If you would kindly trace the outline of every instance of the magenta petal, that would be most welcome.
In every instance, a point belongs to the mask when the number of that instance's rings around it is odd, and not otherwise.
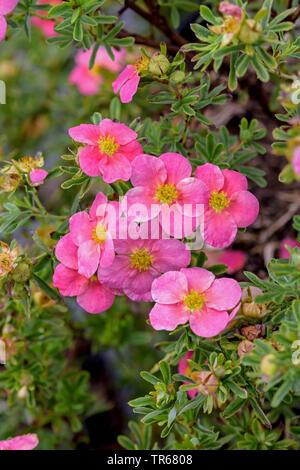
[[[77,256],[78,248],[73,242],[70,233],[61,238],[58,242],[55,249],[55,255],[58,260],[67,267],[77,270],[78,266]]]
[[[127,103],[131,102],[133,97],[138,89],[138,85],[140,80],[140,77],[137,72],[136,74],[123,85],[120,90],[120,98],[122,103]]]
[[[100,175],[101,173],[99,168],[99,164],[101,156],[99,149],[97,147],[91,146],[88,145],[81,150],[79,154],[79,164],[82,171],[89,176],[95,177]]]
[[[162,273],[166,273],[168,271],[175,271],[181,268],[189,265],[191,258],[191,253],[184,243],[178,240],[174,239],[164,239],[155,241],[151,250],[151,254],[153,257],[153,267]]]
[[[224,169],[222,173],[224,177],[224,184],[222,190],[230,197],[231,197],[233,193],[240,191],[246,191],[248,188],[247,178],[243,175],[236,171],[232,170]]]
[[[163,304],[174,304],[180,302],[185,294],[187,293],[188,285],[186,276],[181,272],[175,271],[171,271],[164,274],[158,278],[153,281],[151,292],[153,297],[154,301]]]
[[[182,302],[171,305],[165,305],[157,303],[150,312],[150,322],[152,326],[155,330],[164,330],[171,331],[175,329],[179,325],[184,324],[188,321],[189,317],[189,313]]]
[[[111,288],[118,289],[123,288],[126,279],[130,274],[131,271],[130,266],[131,262],[129,257],[125,255],[116,255],[113,262],[109,267],[105,268],[100,267],[98,270],[98,278],[101,283]]]
[[[112,83],[112,87],[115,94],[119,91],[122,86],[129,80],[133,78],[137,73],[135,69],[132,65],[127,65],[124,70],[120,73],[116,80]]]
[[[0,41],[1,41],[5,38],[7,29],[7,24],[6,20],[4,16],[0,16]]]
[[[93,223],[89,220],[89,215],[84,211],[73,214],[69,220],[70,232],[73,243],[78,246],[88,240],[91,240],[93,227]]]
[[[190,177],[192,172],[192,167],[188,159],[182,155],[177,153],[170,152],[162,154],[159,158],[164,164],[167,171],[167,183],[172,183],[176,185],[183,179]]]
[[[142,147],[137,140],[132,140],[132,141],[125,145],[122,145],[120,149],[121,153],[123,153],[130,162],[134,162],[132,161],[138,156],[143,154],[143,150]]]
[[[79,295],[85,291],[88,285],[88,281],[85,277],[80,275],[76,270],[70,269],[63,265],[64,264],[59,264],[55,269],[53,277],[53,286],[57,288],[63,296],[74,296]]]
[[[78,272],[88,278],[92,277],[95,273],[97,269],[99,264],[100,254],[100,247],[92,240],[88,240],[81,244],[78,249]]]
[[[118,180],[127,181],[130,179],[132,171],[131,164],[124,154],[116,152],[111,158],[103,159],[99,160],[99,169],[103,176],[103,180],[107,183],[112,183]]]
[[[136,187],[143,186],[155,190],[158,185],[165,183],[167,176],[167,172],[164,164],[161,159],[147,154],[142,154],[144,155],[137,156],[132,163],[132,174],[131,179],[132,185]]]
[[[36,183],[40,183],[47,177],[48,173],[48,171],[41,169],[36,169],[30,172],[30,178],[31,182]]]
[[[37,435],[35,434],[28,434],[20,436],[19,436],[9,439],[0,441],[0,451],[5,450],[31,450],[35,448],[39,444],[39,440]]]
[[[97,145],[101,134],[99,126],[91,124],[81,124],[81,125],[74,127],[70,128],[69,130],[69,134],[72,139],[78,142],[79,142],[93,146]]]
[[[5,15],[9,13],[14,10],[19,0],[1,0],[0,3],[0,15]]]
[[[111,137],[115,137],[115,141],[122,146],[128,144],[134,140],[138,137],[137,133],[129,127],[124,124],[116,123],[109,119],[104,119],[100,122],[99,127],[102,136],[106,136],[110,135]]]
[[[299,146],[295,149],[294,153],[292,163],[293,168],[298,178],[300,178],[300,146]]]
[[[239,191],[241,192],[234,193],[231,199],[230,205],[228,211],[234,220],[238,227],[246,227],[253,223],[256,219],[258,215],[259,211],[259,203],[256,197],[251,193],[247,191]]]
[[[124,281],[123,285],[124,289],[129,289],[129,290],[138,294],[144,294],[151,291],[151,287],[154,280],[159,274],[154,268],[150,268],[146,271],[139,272],[138,269],[130,268],[130,272],[131,271]]]
[[[210,192],[215,191],[219,191],[223,188],[224,182],[224,177],[220,168],[217,166],[210,163],[205,164],[197,167],[195,172],[195,176],[206,184]]]
[[[201,311],[194,311],[190,318],[190,325],[191,329],[196,335],[207,338],[214,337],[225,329],[228,323],[229,317],[228,313],[225,311],[214,310],[214,309],[204,307]]]
[[[214,281],[210,287],[205,293],[205,304],[210,308],[220,310],[227,310],[231,309],[236,306],[239,301],[241,297],[242,292],[238,282],[233,279],[225,278],[219,278]]]
[[[85,292],[77,296],[77,301],[80,306],[88,313],[95,314],[103,312],[111,307],[115,299],[115,295],[108,289],[101,285],[98,281],[93,281],[95,282],[90,282]]]
[[[193,267],[189,268],[183,268],[179,270],[185,275],[188,283],[188,290],[190,291],[191,289],[195,290],[199,290],[200,293],[205,292],[212,284],[215,278],[213,273],[203,268],[197,267]]]
[[[210,208],[205,214],[204,223],[204,227],[201,227],[201,234],[204,240],[207,244],[212,246],[216,248],[224,248],[230,245],[233,241],[236,235],[237,231],[237,225],[231,214],[226,211],[219,213]]]

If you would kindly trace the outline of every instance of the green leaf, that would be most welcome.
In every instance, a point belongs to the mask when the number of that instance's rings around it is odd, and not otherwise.
[[[121,104],[120,100],[118,96],[116,96],[111,100],[110,105],[110,115],[112,119],[116,119],[119,120],[121,115]]]
[[[47,296],[54,300],[58,300],[59,298],[59,297],[56,293],[44,280],[39,277],[36,273],[32,272],[32,276],[39,286],[43,292],[45,292]]]
[[[201,5],[200,8],[200,14],[204,20],[205,19],[208,22],[215,25],[218,24],[217,20],[215,16],[211,10],[206,6],[205,5]]]
[[[137,450],[137,446],[127,437],[123,435],[121,435],[117,437],[117,439],[118,443],[124,448],[128,450]]]
[[[269,420],[262,409],[259,405],[257,401],[254,397],[251,397],[249,400],[250,404],[252,407],[255,413],[258,418],[262,423],[263,424],[270,428],[272,427],[270,422]]]
[[[291,389],[293,385],[293,381],[291,379],[287,379],[289,380],[284,381],[277,391],[276,392],[272,400],[271,405],[274,408],[278,406],[289,392]]]
[[[143,372],[140,372],[141,377],[146,381],[152,383],[154,385],[161,381],[158,378],[146,371],[141,371]]]
[[[74,40],[79,42],[82,41],[83,37],[83,26],[80,19],[76,21],[73,32],[73,38]]]
[[[269,80],[269,74],[263,63],[260,61],[256,55],[255,54],[252,58],[252,64],[256,72],[258,77],[261,81],[266,82]]]
[[[227,419],[236,414],[239,409],[243,407],[243,406],[246,402],[246,400],[242,398],[237,398],[228,405],[224,411],[222,415],[223,415],[224,419]]]
[[[171,372],[170,367],[167,361],[163,360],[159,362],[159,366],[163,377],[163,380],[166,385],[170,385],[171,383]]]

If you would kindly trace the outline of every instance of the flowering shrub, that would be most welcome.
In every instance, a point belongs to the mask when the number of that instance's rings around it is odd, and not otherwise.
[[[195,2],[191,1],[155,2],[75,0],[66,1],[0,0],[0,79],[6,84],[7,104],[1,104],[0,179],[0,450],[14,449],[107,448],[146,449],[196,450],[201,449],[299,449],[300,357],[300,224],[299,207],[300,151],[299,78],[296,67],[300,52],[299,29],[300,10],[297,1],[231,2]],[[128,400],[136,418],[128,423]]]

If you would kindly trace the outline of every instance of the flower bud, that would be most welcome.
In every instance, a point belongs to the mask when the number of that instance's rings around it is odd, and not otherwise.
[[[253,19],[247,19],[242,23],[241,28],[239,34],[239,38],[242,43],[247,44],[252,44],[256,42],[259,38],[261,35],[263,31],[261,24],[256,21]]]
[[[246,340],[242,340],[238,347],[238,354],[240,358],[247,354],[249,354],[252,350],[254,346],[254,344],[250,341]]]
[[[263,374],[269,376],[273,376],[276,372],[278,370],[278,366],[274,363],[275,355],[271,354],[267,354],[269,355],[264,356],[261,362],[260,369]]]
[[[168,71],[170,64],[170,63],[167,58],[167,57],[162,54],[158,54],[154,56],[150,60],[149,64],[149,68],[148,69],[151,74],[159,76],[164,74]]]
[[[19,263],[12,273],[12,277],[14,281],[21,283],[23,283],[29,280],[30,279],[31,271],[31,261],[29,265],[29,260],[24,260]]]
[[[211,395],[212,395],[217,391],[218,385],[218,380],[212,372],[208,371],[196,371],[198,372],[193,372],[191,375],[192,380],[193,380],[198,384],[197,389],[198,387],[199,392],[206,396]]]
[[[173,72],[170,77],[171,82],[178,84],[182,83],[185,78],[185,73],[182,71],[178,71],[180,70]]]
[[[5,192],[10,192],[14,191],[17,187],[21,179],[19,175],[15,173],[9,173],[2,175],[0,178],[0,189]]]

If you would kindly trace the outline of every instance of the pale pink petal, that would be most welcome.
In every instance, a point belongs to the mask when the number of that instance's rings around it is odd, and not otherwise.
[[[237,18],[237,20],[241,20],[242,18],[242,9],[238,6],[229,2],[225,1],[222,1],[219,6],[219,11],[223,14],[227,16],[232,16]]]
[[[113,262],[109,267],[105,268],[99,267],[98,272],[98,278],[101,283],[106,286],[110,288],[118,289],[123,288],[126,279],[131,273],[130,265],[131,261],[129,257],[125,255],[116,255]]]
[[[5,15],[9,13],[14,10],[19,0],[0,0],[0,15]]]
[[[157,186],[165,183],[167,176],[167,172],[164,164],[161,159],[150,155],[145,154],[136,157],[132,163],[132,171],[131,182],[133,186],[144,186],[151,189],[155,190]]]
[[[294,153],[292,163],[293,168],[296,173],[299,179],[300,177],[300,146],[299,146],[295,149]]]
[[[124,154],[118,152],[111,157],[112,158],[102,159],[99,162],[99,169],[103,176],[103,180],[107,183],[112,183],[118,180],[127,181],[130,179],[132,171],[131,164]]]
[[[89,176],[95,177],[100,175],[101,173],[99,167],[99,165],[101,154],[98,148],[93,146],[87,146],[82,149],[81,150],[79,154],[79,164],[82,171]]]
[[[174,204],[171,206],[164,204],[161,208],[159,216],[159,220],[163,230],[165,233],[175,238],[179,239],[187,237],[194,233],[196,229],[200,224],[201,220],[197,217],[190,217],[182,213],[181,208],[179,204]]]
[[[36,169],[30,172],[30,178],[31,182],[36,183],[40,183],[47,177],[48,173],[48,171],[41,169]]]
[[[190,177],[192,172],[192,167],[188,159],[182,155],[177,153],[170,152],[162,154],[159,158],[164,164],[167,171],[167,183],[171,183],[176,186],[182,179]]]
[[[228,268],[227,270],[228,274],[232,274],[242,269],[246,263],[247,257],[245,253],[239,250],[225,250],[221,255],[219,260],[218,262],[222,264],[226,264]]]
[[[111,265],[115,257],[114,244],[113,240],[110,238],[109,234],[107,234],[107,238],[105,242],[105,243],[102,244],[101,249],[100,266],[104,268],[105,268]]]
[[[231,197],[233,193],[240,191],[246,191],[248,188],[247,178],[243,175],[236,171],[232,170],[224,169],[222,173],[224,177],[224,184],[222,190],[230,197]]]
[[[0,450],[31,450],[35,448],[39,444],[39,440],[37,434],[25,434],[27,435],[18,436],[14,438],[9,439],[0,441]]]
[[[210,208],[205,214],[204,227],[201,227],[201,233],[204,240],[207,244],[217,248],[224,248],[230,245],[233,241],[236,235],[237,231],[237,225],[235,221],[231,215],[226,211],[219,213]]]
[[[191,268],[183,268],[179,271],[184,274],[187,280],[188,284],[188,290],[189,292],[192,288],[195,292],[197,289],[201,293],[205,292],[212,284],[216,276],[211,272],[203,268],[197,267],[193,267]]]
[[[89,282],[88,279],[81,275],[75,270],[68,268],[62,264],[59,264],[55,269],[53,277],[53,286],[57,288],[63,296],[74,296],[79,295],[85,291]]]
[[[131,300],[141,302],[152,302],[153,300],[151,295],[151,291],[141,294],[131,291],[133,290],[128,289],[124,289],[124,294],[128,296]]]
[[[104,216],[105,209],[107,205],[107,196],[102,193],[103,192],[98,192],[95,199],[94,200],[90,209],[89,214],[92,219],[94,219],[98,216],[97,212],[98,206],[99,208],[100,214],[98,215],[103,214]]]
[[[90,221],[89,216],[86,211],[82,211],[75,214],[69,219],[70,232],[73,243],[78,246],[88,240],[92,240],[92,231],[94,227],[92,222]]]
[[[116,296],[107,288],[103,286],[97,281],[92,281],[94,282],[89,282],[87,289],[81,294],[77,296],[77,301],[80,306],[88,313],[95,314],[103,312],[109,309],[112,305]]]
[[[102,136],[106,136],[111,135],[109,136],[115,137],[116,142],[120,145],[125,145],[136,139],[139,135],[129,127],[124,124],[116,123],[109,119],[103,119],[99,125],[100,131]]]
[[[174,271],[189,265],[191,258],[191,253],[184,243],[178,240],[174,239],[163,239],[155,241],[151,250],[151,254],[153,257],[153,267],[162,273],[166,273],[168,271]]]
[[[176,188],[178,192],[178,197],[177,201],[180,205],[183,213],[191,217],[199,216],[204,213],[208,206],[210,195],[209,191],[206,185],[202,181],[195,178],[186,178],[181,180],[178,184]]]
[[[238,227],[246,227],[253,223],[256,219],[258,215],[259,211],[259,203],[256,197],[251,193],[247,191],[241,191],[233,194],[232,196],[230,204],[227,210],[230,214]]]
[[[185,324],[188,320],[190,315],[182,302],[171,305],[165,305],[157,303],[150,312],[150,322],[152,326],[155,330],[164,330],[171,331],[175,329],[178,325]]]
[[[77,142],[79,142],[90,145],[94,146],[98,145],[98,142],[101,135],[100,128],[99,126],[91,124],[80,124],[79,126],[73,127],[69,129],[69,134],[71,138]]]
[[[228,310],[234,308],[239,301],[241,297],[242,292],[238,282],[233,279],[225,278],[216,279],[205,293],[205,304],[209,308],[220,310]]]
[[[140,77],[137,72],[136,74],[123,85],[120,90],[120,99],[122,103],[127,103],[131,102],[133,97],[137,91],[140,79]]]
[[[68,234],[62,237],[58,242],[55,249],[55,255],[58,260],[67,267],[77,270],[78,266],[77,256],[78,248],[73,242],[69,232]]]
[[[174,304],[180,302],[185,294],[187,293],[188,288],[188,284],[186,276],[183,272],[171,271],[164,274],[158,278],[154,280],[151,291],[154,301],[163,304]]]
[[[217,166],[210,163],[205,164],[197,167],[195,172],[195,176],[206,184],[210,192],[215,191],[219,191],[223,188],[224,182],[224,177],[220,168]]]
[[[5,38],[7,29],[7,23],[5,17],[0,15],[0,41],[1,41]]]
[[[151,292],[151,287],[154,280],[156,278],[159,276],[159,273],[154,269],[150,267],[147,271],[143,271],[141,272],[137,269],[129,267],[129,275],[125,278],[123,282],[123,286],[124,290],[127,289],[137,294],[143,294]]]
[[[131,189],[127,192],[125,197],[127,198],[128,212],[129,216],[134,217],[135,220],[141,222],[145,222],[156,217],[161,209],[161,205],[153,201],[153,192],[149,189],[143,186],[139,186]]]
[[[122,71],[118,77],[112,84],[113,90],[115,94],[119,91],[122,86],[129,80],[133,78],[137,75],[137,73],[135,69],[132,65],[127,65],[123,71]]]
[[[191,329],[195,334],[199,336],[208,338],[213,337],[217,335],[225,329],[228,323],[229,317],[228,313],[225,311],[214,310],[214,309],[204,307],[201,311],[196,311],[191,315],[190,320],[190,325]]]
[[[88,278],[92,277],[98,268],[100,256],[100,249],[99,245],[92,240],[88,240],[81,244],[78,249],[78,272]]]

